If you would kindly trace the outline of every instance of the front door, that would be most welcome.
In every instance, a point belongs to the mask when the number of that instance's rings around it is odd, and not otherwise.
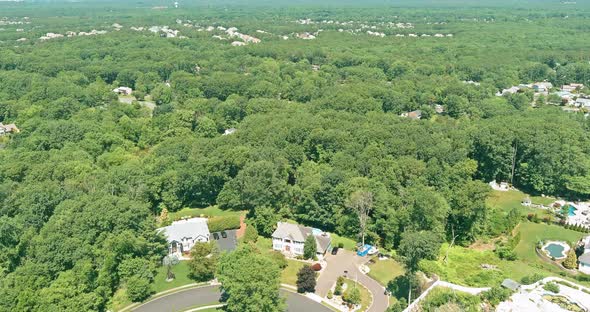
[[[286,245],[285,247],[285,251],[290,252],[290,245]]]

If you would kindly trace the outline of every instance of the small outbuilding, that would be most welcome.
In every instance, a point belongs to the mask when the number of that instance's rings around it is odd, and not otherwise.
[[[501,284],[502,287],[509,289],[513,291],[516,291],[520,289],[521,285],[517,282],[511,279],[504,279],[502,283]]]

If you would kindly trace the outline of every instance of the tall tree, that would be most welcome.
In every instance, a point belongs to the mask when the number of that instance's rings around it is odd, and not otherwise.
[[[261,311],[272,312],[280,312],[284,311],[285,303],[279,292],[280,284],[280,271],[276,263],[255,251],[250,245],[242,245],[238,249],[231,253],[225,254],[220,259],[217,271],[217,278],[222,285],[221,288],[226,295],[227,311],[232,312],[257,312]]]
[[[347,206],[354,211],[357,215],[359,223],[359,232],[363,246],[365,243],[365,235],[366,233],[371,211],[373,207],[373,194],[368,191],[358,190],[351,194],[347,203]]]

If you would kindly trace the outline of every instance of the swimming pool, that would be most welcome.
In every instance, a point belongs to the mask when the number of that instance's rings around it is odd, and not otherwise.
[[[575,211],[577,210],[574,206],[570,205],[568,205],[563,208],[563,211],[564,215],[567,211],[568,216],[574,216],[576,215]]]
[[[560,242],[548,242],[542,249],[551,257],[557,259],[561,259],[566,257],[566,252],[570,249],[568,245],[566,243]]]

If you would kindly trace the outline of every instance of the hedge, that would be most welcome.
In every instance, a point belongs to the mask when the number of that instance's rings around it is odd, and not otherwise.
[[[240,228],[240,216],[218,216],[212,218],[208,220],[208,224],[209,230],[212,233],[227,230],[237,229]]]

